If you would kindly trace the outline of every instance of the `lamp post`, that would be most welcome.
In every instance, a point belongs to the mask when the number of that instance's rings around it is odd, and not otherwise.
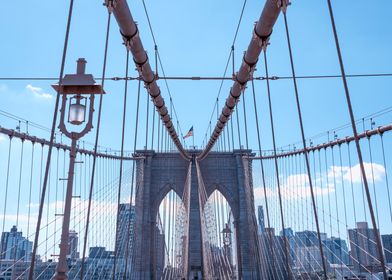
[[[60,245],[60,252],[55,274],[54,279],[59,280],[68,279],[68,269],[67,256],[69,249],[69,233],[71,208],[73,187],[74,169],[76,154],[76,142],[89,132],[93,127],[92,123],[94,108],[94,94],[104,94],[102,86],[95,83],[93,76],[89,74],[85,74],[85,66],[87,62],[84,58],[79,58],[77,62],[77,73],[64,76],[62,85],[51,85],[59,94],[62,94],[62,100],[60,112],[60,122],[58,129],[72,141],[71,145],[69,167],[67,182],[67,186],[64,209],[62,229]],[[89,98],[88,120],[84,128],[78,132],[68,130],[65,123],[65,115],[68,97],[70,95],[68,107],[68,121],[74,128],[85,122],[87,106],[87,98]]]
[[[226,223],[224,228],[221,233],[223,234],[223,243],[225,252],[227,256],[228,257],[229,257],[228,252],[229,254],[229,248],[231,245],[231,236],[232,232],[228,224],[229,223]]]

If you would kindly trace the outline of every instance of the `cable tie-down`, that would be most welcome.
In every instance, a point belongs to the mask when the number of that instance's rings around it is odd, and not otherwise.
[[[254,63],[250,63],[245,59],[246,53],[244,53],[243,59],[243,63],[244,63],[248,66],[248,70],[249,74],[252,74],[253,73],[255,68],[258,61],[258,57],[257,59]]]
[[[256,23],[253,30],[254,37],[259,39],[259,47],[261,47],[264,51],[269,44],[269,41],[270,37],[272,34],[273,30],[271,28],[271,32],[268,35],[264,36],[261,35],[257,33],[256,27],[257,25],[257,21]]]
[[[106,1],[102,4],[108,8],[109,13],[112,13],[115,8],[116,8],[117,4],[117,0],[104,0]]]
[[[288,6],[292,4],[291,3],[289,0],[278,0],[277,2],[277,6],[281,9],[283,13],[286,13],[287,9]]]
[[[140,76],[144,82],[146,82],[142,77],[143,70],[143,66],[148,62],[148,55],[145,51],[146,59],[142,62],[138,62],[134,60],[136,59],[133,59],[133,60],[136,65],[136,69],[139,73]]]
[[[244,89],[247,82],[248,81],[243,82],[238,79],[237,75],[235,75],[235,81],[240,85],[240,89],[242,90]],[[231,94],[231,90],[230,93],[231,97],[232,96]],[[234,95],[233,98],[235,98]],[[236,100],[238,98],[237,96]]]
[[[122,35],[125,47],[126,46],[129,50],[132,47],[133,43],[133,39],[137,36],[139,35],[139,31],[137,25],[135,24],[136,31],[131,35],[130,36],[126,36],[126,35],[122,33],[121,28],[120,30],[120,34]]]

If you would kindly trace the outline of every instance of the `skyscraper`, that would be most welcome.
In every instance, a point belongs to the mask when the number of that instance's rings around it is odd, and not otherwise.
[[[118,231],[118,236],[116,241],[117,255],[118,258],[125,258],[126,253],[127,241],[128,236],[129,238],[129,253],[133,252],[132,251],[132,240],[134,228],[135,216],[135,206],[130,207],[130,203],[119,204]],[[129,236],[128,233],[128,228],[129,230]]]
[[[29,261],[31,258],[32,246],[32,242],[22,236],[22,232],[18,232],[17,227],[13,226],[9,232],[3,232],[1,238],[1,252],[0,259],[17,260]]]
[[[363,267],[369,267],[371,268],[378,264],[378,254],[375,240],[376,240],[373,229],[369,228],[367,222],[357,222],[357,228],[351,229],[348,230],[349,234],[349,239],[350,243],[351,253],[352,262],[356,270],[361,271],[363,270]]]
[[[295,256],[295,266],[299,268],[300,270],[305,271],[316,269],[314,270],[320,270],[321,268],[320,264],[322,263],[321,254],[317,232],[313,231],[306,230],[304,231],[295,233],[295,250],[294,248]],[[324,233],[320,233],[321,241],[324,242],[328,236]]]
[[[261,205],[259,206],[258,207],[258,224],[259,234],[264,233],[265,229],[265,224],[264,217],[263,206]]]
[[[392,263],[392,234],[385,234],[387,235],[382,235],[382,241],[384,249],[385,261],[387,263]]]
[[[349,263],[349,258],[348,249],[346,241],[340,238],[335,237],[331,237],[323,241],[323,244],[325,248],[324,251],[325,256],[327,259],[328,263],[333,264],[337,264],[341,265],[343,264],[348,265]]]
[[[78,259],[79,258],[78,245],[78,234],[76,231],[72,230],[70,231],[69,232],[69,245],[67,257],[73,261]]]

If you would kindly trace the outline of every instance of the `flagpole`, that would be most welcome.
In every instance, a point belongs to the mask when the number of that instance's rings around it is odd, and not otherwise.
[[[194,140],[194,131],[193,129],[192,137],[193,145],[193,149],[195,149]]]

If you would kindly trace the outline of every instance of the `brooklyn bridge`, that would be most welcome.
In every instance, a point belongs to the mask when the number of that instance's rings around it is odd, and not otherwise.
[[[110,0],[103,2],[68,0],[61,4],[46,0],[41,3],[11,3],[0,20],[2,37],[0,75],[0,220],[1,229],[0,279],[164,279],[392,279],[392,204],[389,174],[392,164],[391,33],[389,17],[392,4],[387,1],[351,3],[329,0],[304,3],[286,0],[240,1],[202,1],[198,3]],[[224,65],[224,73],[215,74]]]

